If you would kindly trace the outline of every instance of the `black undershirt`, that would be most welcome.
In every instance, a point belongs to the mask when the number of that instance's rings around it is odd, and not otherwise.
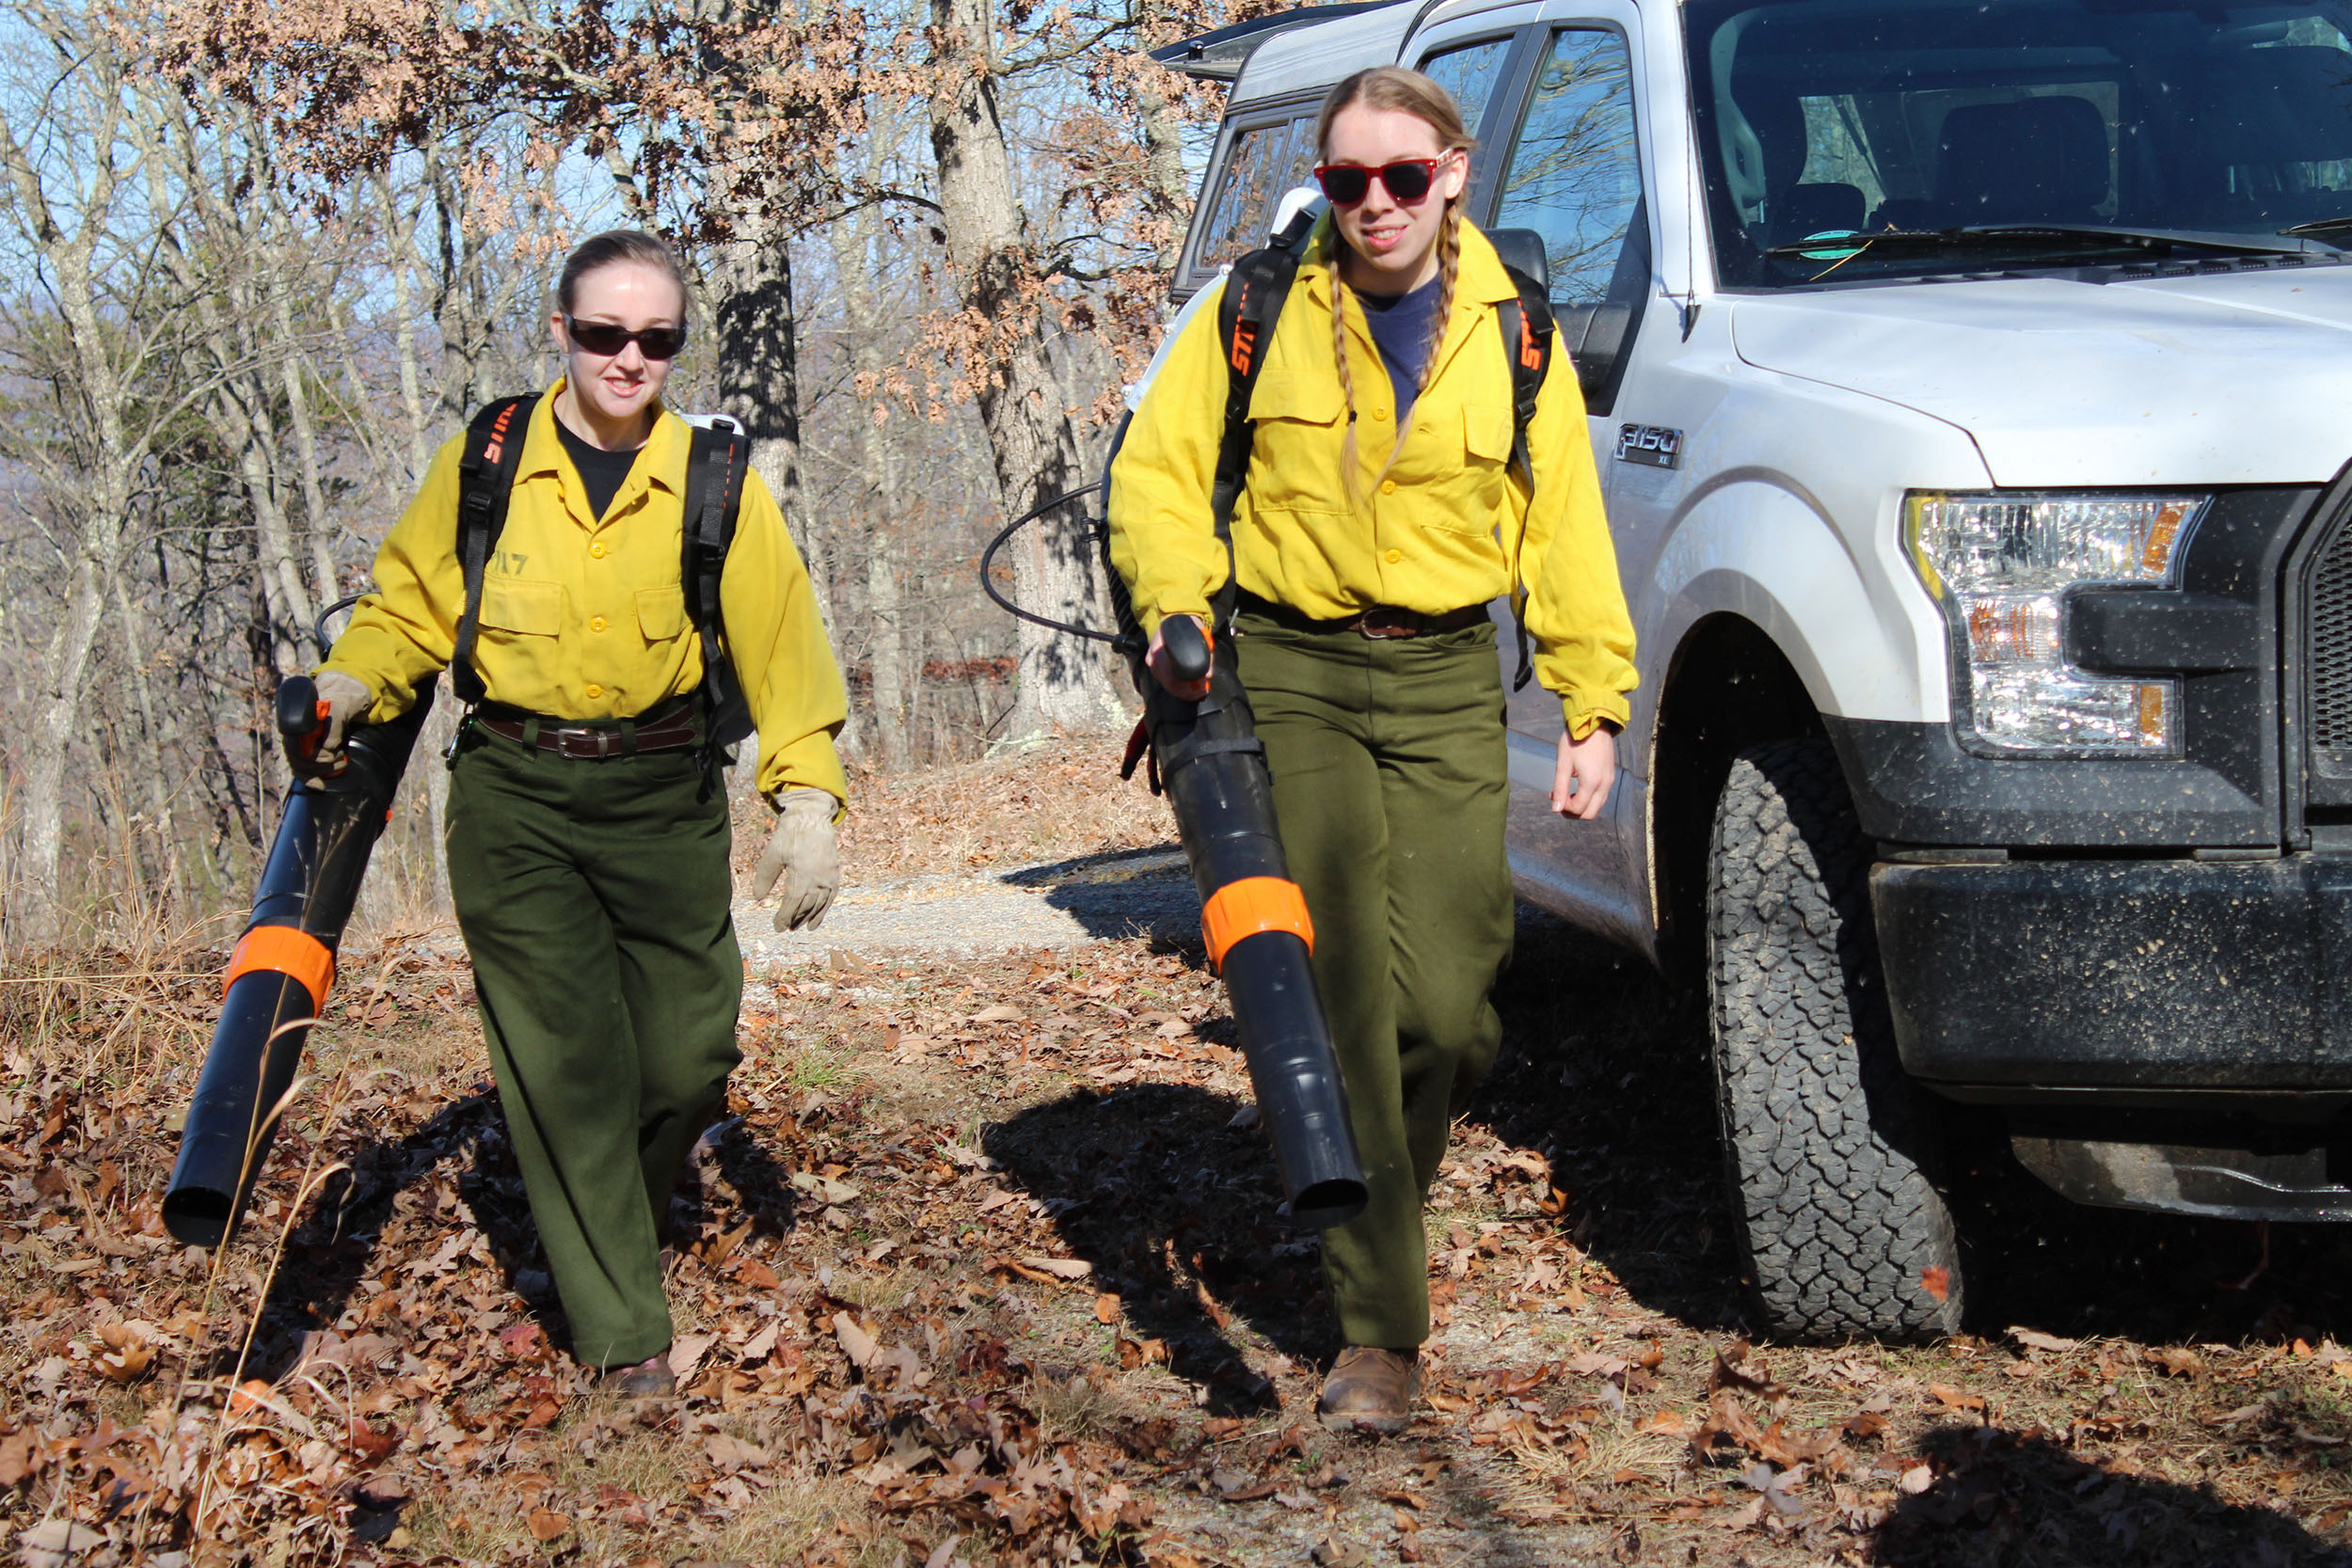
[[[593,515],[601,520],[633,467],[640,450],[604,451],[574,433],[560,419],[555,421],[560,437],[583,483]]]

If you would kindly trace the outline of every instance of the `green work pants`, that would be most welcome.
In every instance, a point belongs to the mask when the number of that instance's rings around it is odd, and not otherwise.
[[[677,1167],[722,1101],[733,1066],[743,971],[731,921],[730,829],[723,790],[708,789],[689,749],[596,760],[562,758],[474,727],[454,768],[445,832],[453,904],[474,969],[484,1024],[505,1120],[579,1360],[596,1368],[635,1363],[662,1352],[672,1341],[657,1239]]]
[[[1346,1343],[1406,1350],[1427,1338],[1429,1307],[1422,1202],[1443,1156],[1452,1121],[1493,1062],[1502,1032],[1490,993],[1514,941],[1514,906],[1503,840],[1508,790],[1502,692],[1491,624],[1413,639],[1368,640],[1354,632],[1305,632],[1245,612],[1238,622],[1237,666],[1266,750],[1282,845],[1313,922],[1313,966],[1337,1051],[1370,1197],[1359,1219],[1321,1233],[1326,1287]]]

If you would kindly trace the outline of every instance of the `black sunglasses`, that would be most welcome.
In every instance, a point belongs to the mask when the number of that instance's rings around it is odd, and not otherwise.
[[[682,326],[657,325],[632,331],[612,324],[582,321],[567,316],[565,320],[571,346],[600,356],[618,356],[631,341],[637,343],[646,360],[664,361],[674,359],[683,348],[687,337]]]
[[[1375,168],[1353,164],[1329,164],[1318,166],[1313,172],[1326,198],[1337,206],[1353,206],[1364,200],[1368,195],[1372,179],[1377,177],[1394,201],[1411,206],[1427,198],[1442,159],[1418,158],[1397,160]]]

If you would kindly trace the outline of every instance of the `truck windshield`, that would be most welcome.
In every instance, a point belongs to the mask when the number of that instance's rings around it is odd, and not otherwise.
[[[1692,0],[1685,8],[1697,131],[1723,286],[1754,288],[2144,260],[2154,245],[2187,255],[2352,247],[2352,0],[2243,7],[2168,0]],[[1902,240],[1883,245],[1801,243],[1893,230]],[[1938,245],[1934,230],[1977,229]]]

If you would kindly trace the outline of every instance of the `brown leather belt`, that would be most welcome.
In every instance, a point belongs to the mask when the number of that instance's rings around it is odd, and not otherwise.
[[[691,748],[699,743],[699,727],[691,703],[680,702],[675,706],[657,707],[646,717],[592,725],[511,710],[476,712],[472,721],[492,734],[574,760],[597,760]]]
[[[1327,620],[1308,617],[1296,610],[1243,591],[1238,595],[1239,609],[1291,629],[1316,634],[1354,633],[1368,640],[1400,640],[1444,633],[1485,623],[1491,619],[1487,606],[1482,603],[1435,614],[1389,606],[1375,606],[1352,616]]]

